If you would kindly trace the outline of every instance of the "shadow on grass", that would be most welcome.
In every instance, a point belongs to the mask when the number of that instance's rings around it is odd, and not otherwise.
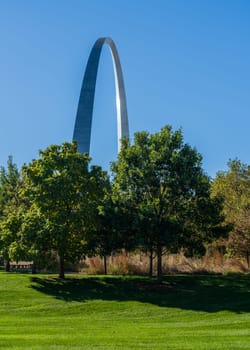
[[[163,307],[171,307],[197,311],[216,312],[226,310],[238,313],[246,312],[250,312],[250,275],[230,275],[226,276],[210,275],[204,275],[200,276],[194,275],[176,275],[174,276],[165,276],[162,284],[160,285],[153,279],[142,277],[91,277],[87,276],[62,280],[54,278],[31,277],[32,288],[37,291],[50,295],[58,299],[69,302],[73,301],[84,302],[91,300],[120,301],[136,301],[154,304]]]

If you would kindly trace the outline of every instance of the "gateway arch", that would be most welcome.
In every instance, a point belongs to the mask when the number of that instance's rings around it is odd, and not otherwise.
[[[96,83],[99,61],[103,45],[108,44],[112,56],[115,79],[116,100],[117,122],[118,152],[120,149],[120,142],[121,138],[125,137],[129,138],[129,131],[127,109],[125,90],[123,76],[121,66],[117,49],[112,39],[104,37],[105,38],[99,38],[94,44],[88,59],[87,65],[84,76],[79,99],[73,136],[73,140],[77,141],[78,147],[78,151],[82,153],[89,153],[90,149],[91,130]],[[102,137],[106,137],[105,133]]]

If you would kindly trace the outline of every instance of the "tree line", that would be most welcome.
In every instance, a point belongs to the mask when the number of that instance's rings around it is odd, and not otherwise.
[[[111,164],[111,176],[98,166],[90,166],[90,156],[78,153],[76,142],[52,145],[39,153],[39,158],[26,165],[19,171],[12,158],[8,159],[7,168],[1,167],[0,172],[0,253],[5,262],[5,269],[9,271],[10,261],[33,260],[33,269],[48,267],[56,258],[60,278],[65,278],[65,264],[78,262],[85,256],[100,256],[104,258],[105,273],[107,270],[106,257],[123,249],[130,251],[140,250],[148,253],[150,261],[150,276],[153,271],[153,259],[157,257],[157,276],[160,281],[162,274],[162,256],[167,253],[173,253],[183,250],[187,256],[203,255],[209,243],[219,240],[226,241],[229,254],[243,254],[249,260],[250,235],[249,230],[249,194],[250,168],[237,160],[229,162],[229,172],[219,172],[215,180],[211,181],[202,168],[202,157],[197,150],[184,142],[182,130],[174,131],[171,126],[166,126],[156,133],[140,132],[135,133],[133,145],[127,139],[123,139],[121,148],[116,161]]]

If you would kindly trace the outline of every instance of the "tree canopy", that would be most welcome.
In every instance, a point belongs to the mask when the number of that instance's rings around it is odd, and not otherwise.
[[[209,178],[204,174],[201,163],[202,157],[196,150],[184,142],[181,130],[173,131],[170,126],[165,126],[160,132],[153,134],[142,132],[135,133],[134,144],[130,145],[128,140],[123,140],[122,147],[117,160],[112,166],[114,179],[113,184],[113,190],[118,202],[126,203],[127,208],[132,215],[132,227],[127,227],[127,231],[132,230],[136,227],[138,236],[136,242],[156,252],[158,262],[157,267],[159,279],[162,273],[162,256],[165,249],[169,252],[176,251],[182,247],[191,248],[193,252],[201,247],[204,242],[221,233],[219,229],[222,218],[220,214],[221,206],[220,201],[210,199]]]
[[[228,171],[219,171],[212,185],[213,195],[221,196],[224,200],[224,205],[223,209],[225,216],[225,221],[230,224],[233,224],[233,229],[228,242],[228,251],[232,254],[237,254],[246,258],[249,268],[250,264],[250,166],[241,162],[240,160],[237,159],[228,161]]]
[[[213,196],[211,196],[211,181],[202,168],[202,156],[196,149],[184,142],[182,130],[173,130],[171,126],[166,126],[154,135],[144,131],[135,133],[133,145],[126,138],[122,140],[122,146],[117,159],[111,166],[112,173],[111,182],[107,173],[97,166],[90,166],[90,156],[77,152],[77,144],[65,142],[60,145],[52,145],[39,153],[39,157],[23,167],[20,173],[10,157],[6,168],[0,168],[0,252],[6,261],[23,259],[33,261],[33,266],[48,266],[52,258],[56,258],[58,263],[59,276],[64,279],[65,271],[65,264],[78,262],[86,255],[90,256],[98,255],[104,258],[105,273],[107,272],[106,257],[118,251],[132,251],[138,249],[148,253],[150,258],[150,274],[152,274],[153,258],[157,256],[157,273],[160,281],[162,273],[162,256],[167,253],[174,253],[182,250],[189,256],[205,254],[206,244],[220,237],[226,237],[229,230],[228,222],[233,221],[238,237],[240,231],[246,245],[249,234],[249,169],[236,162],[231,163],[233,175],[221,172],[213,183]],[[225,201],[224,213],[227,217],[225,223],[222,213],[223,197]],[[239,184],[233,185],[231,180],[236,177],[241,179]],[[227,184],[231,190],[221,191]]]
[[[0,171],[0,237],[0,250],[3,257],[5,261],[5,269],[9,272],[9,264],[11,256],[15,250],[17,239],[18,241],[18,234],[21,222],[21,217],[20,213],[22,205],[23,205],[20,194],[22,186],[21,176],[15,163],[13,163],[13,159],[10,155],[7,162],[7,169],[1,166]]]
[[[83,248],[87,232],[92,230],[96,223],[97,209],[104,195],[104,190],[108,180],[107,174],[102,171],[100,167],[93,167],[89,170],[89,164],[90,158],[77,152],[77,147],[76,143],[64,143],[60,146],[56,145],[49,146],[45,151],[40,151],[40,158],[34,161],[23,169],[23,174],[26,186],[25,190],[25,194],[36,207],[46,220],[46,233],[44,237],[50,249],[57,252],[59,259],[60,277],[64,278],[64,269],[65,261],[69,260],[72,261],[79,260],[83,252]]]

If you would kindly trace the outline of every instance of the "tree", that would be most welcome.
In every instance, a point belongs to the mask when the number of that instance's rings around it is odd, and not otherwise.
[[[106,197],[103,202],[98,208],[98,215],[97,219],[96,226],[93,231],[89,231],[87,236],[85,249],[86,255],[93,256],[97,255],[103,258],[104,264],[104,273],[107,274],[107,258],[116,248],[116,234],[113,223],[114,219],[114,209],[113,204],[108,193],[105,197]]]
[[[234,255],[237,254],[240,256],[245,257],[249,269],[250,265],[250,166],[241,162],[240,160],[237,159],[228,161],[228,171],[219,171],[212,185],[212,191],[213,195],[221,196],[224,200],[224,205],[223,209],[226,223],[233,224],[233,229],[231,234],[230,234],[227,247],[229,252]]]
[[[216,235],[216,228],[222,220],[220,213],[221,207],[218,201],[210,201],[209,180],[201,168],[201,155],[187,144],[184,144],[181,130],[173,131],[170,126],[165,126],[159,133],[151,134],[144,132],[135,133],[134,144],[130,145],[128,139],[123,140],[122,147],[117,160],[112,166],[113,176],[113,190],[118,202],[126,203],[133,218],[132,229],[137,228],[136,244],[148,249],[151,253],[155,252],[157,256],[157,274],[160,281],[162,274],[162,255],[167,251],[176,251],[182,246],[190,247],[190,238],[197,237],[192,242],[192,250],[194,250],[212,236]],[[213,233],[209,238],[202,231]],[[131,227],[127,227],[128,232]]]
[[[97,255],[104,259],[104,273],[107,274],[107,257],[114,253],[123,249],[130,249],[131,245],[132,245],[130,239],[132,238],[125,234],[125,231],[127,234],[127,226],[129,223],[129,217],[128,212],[124,211],[125,208],[123,207],[121,202],[116,201],[113,195],[111,184],[107,182],[105,190],[105,195],[102,202],[98,207],[98,215],[95,227],[93,231],[89,231],[87,236],[85,250],[86,248],[86,255],[90,255],[94,256]],[[131,225],[130,227],[130,233],[131,231]]]
[[[22,259],[30,260],[33,262],[32,267],[32,273],[36,273],[37,268],[46,268],[52,265],[53,258],[53,252],[50,247],[51,247],[50,236],[51,231],[50,228],[50,223],[33,202],[23,213],[21,223],[18,234],[18,239],[15,243],[14,248],[16,249],[12,249],[12,255],[16,260],[22,257]]]
[[[2,166],[0,169],[0,215],[1,219],[0,226],[0,247],[1,253],[5,261],[5,270],[9,272],[10,266],[10,248],[14,246],[21,223],[21,215],[19,209],[22,202],[20,195],[21,190],[22,186],[22,180],[16,164],[13,162],[13,158],[9,156],[6,169]]]
[[[98,206],[101,202],[104,195],[104,191],[105,185],[108,180],[107,174],[102,171],[100,167],[92,167],[89,171],[89,164],[90,158],[77,152],[77,146],[75,142],[73,143],[64,143],[61,145],[52,145],[45,150],[39,152],[40,158],[32,161],[30,165],[23,167],[23,174],[26,185],[25,194],[34,206],[42,216],[46,223],[46,229],[43,235],[40,230],[39,245],[57,252],[59,260],[59,278],[65,278],[65,262],[69,261],[73,262],[79,260],[83,253],[83,249],[88,231],[93,231],[96,224],[96,218],[98,214]]]
[[[20,174],[18,170],[17,166],[14,162],[13,164],[13,160],[12,156],[9,156],[7,163],[7,169],[5,169],[2,165],[0,168],[0,214],[3,215],[6,207],[7,206],[13,203],[17,206],[18,206],[19,202],[19,192],[21,180],[20,179]]]

